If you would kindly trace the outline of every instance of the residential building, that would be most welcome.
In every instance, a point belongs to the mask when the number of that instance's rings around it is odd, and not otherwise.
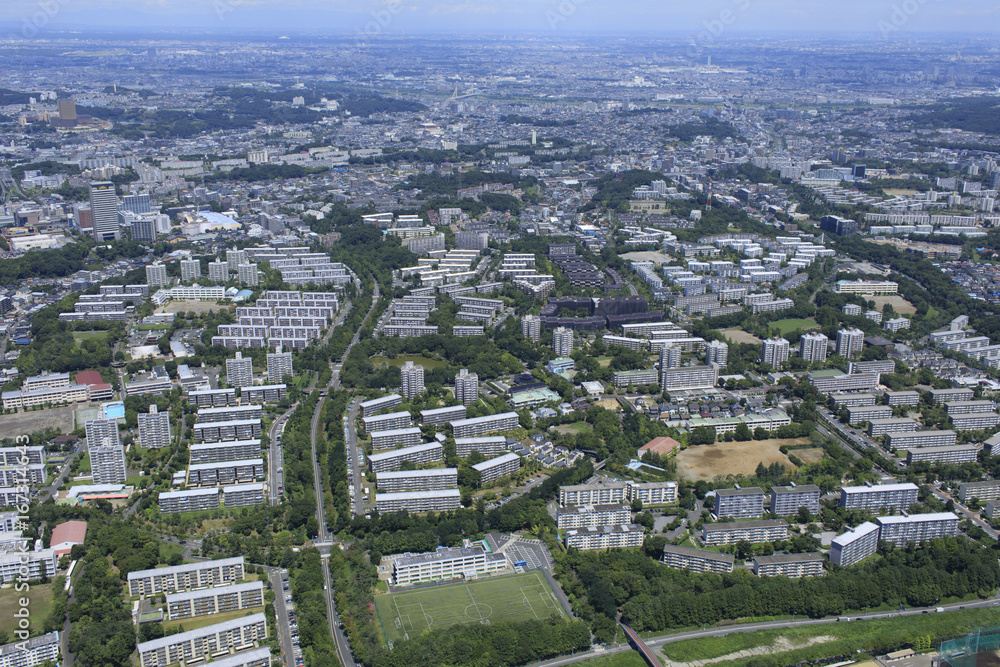
[[[85,432],[88,449],[93,447],[100,446],[107,442],[114,445],[120,444],[119,434],[117,421],[113,419],[94,419],[85,422]]]
[[[877,418],[868,420],[868,433],[869,437],[875,438],[892,433],[915,432],[919,424],[915,420],[908,418]]]
[[[888,406],[880,405],[868,406],[847,407],[848,417],[848,424],[855,425],[871,421],[874,419],[887,419],[892,417],[892,408]]]
[[[726,366],[728,362],[728,353],[729,349],[727,344],[721,341],[710,341],[706,347],[706,364],[717,366],[721,368]]]
[[[106,440],[103,444],[89,447],[89,453],[93,483],[98,485],[109,484],[124,484],[127,478],[124,448],[119,444],[113,444],[110,440]]]
[[[809,374],[809,381],[820,393],[828,393],[858,391],[872,391],[876,389],[879,383],[879,374],[858,374],[854,375],[842,374],[838,369],[821,370]]]
[[[260,438],[262,434],[261,418],[251,419],[197,423],[192,426],[195,439],[199,442],[214,442]]]
[[[388,493],[376,493],[375,498],[376,510],[381,513],[407,511],[412,514],[419,513],[449,511],[461,508],[461,493],[458,488],[449,489]]]
[[[661,370],[661,389],[666,392],[713,388],[717,385],[718,377],[718,366],[703,365]]]
[[[270,403],[276,403],[287,397],[287,386],[284,384],[272,384],[268,385],[259,385],[251,387],[245,387],[240,390],[241,394],[241,398],[251,403],[261,404]]]
[[[278,384],[282,383],[285,376],[294,374],[293,369],[293,360],[291,352],[283,352],[280,345],[274,353],[270,353],[266,354],[267,374],[268,382],[274,384]]]
[[[885,516],[877,517],[876,521],[880,531],[879,540],[893,544],[904,544],[942,537],[952,537],[957,535],[959,519],[956,515],[950,512],[918,514],[903,516]]]
[[[180,264],[181,272],[181,282],[194,282],[202,277],[201,261],[196,259],[192,259],[190,260],[181,260]]]
[[[0,647],[0,667],[34,667],[48,663],[55,665],[61,665],[59,632],[56,631],[27,639],[20,639]]]
[[[247,263],[245,264],[240,264],[237,268],[237,277],[239,284],[247,286],[257,286],[259,281],[258,272],[258,268],[256,263]]]
[[[768,364],[775,369],[781,369],[789,357],[789,342],[785,339],[776,336],[772,338],[762,341],[761,356],[760,360],[762,364]]]
[[[848,361],[848,374],[878,373],[883,374],[895,373],[896,367],[896,362],[890,358],[883,360],[859,361]]]
[[[779,518],[778,520],[760,520],[717,523],[706,523],[703,527],[702,540],[704,544],[709,545],[735,544],[741,541],[746,541],[751,543],[772,542],[776,540],[782,540],[788,538],[788,522]]]
[[[466,369],[461,369],[455,378],[455,398],[465,406],[472,405],[478,401],[478,394],[479,388],[478,375],[475,373],[471,373]],[[463,412],[462,418],[466,417]]]
[[[799,356],[808,363],[817,363],[825,361],[827,357],[829,338],[821,333],[808,333],[803,335],[800,341]]]
[[[265,489],[264,484],[240,484],[225,486],[222,487],[223,504],[228,508],[262,505],[265,503]]]
[[[747,488],[719,489],[715,492],[716,499],[714,513],[718,517],[727,517],[735,519],[756,519],[762,517],[765,495],[761,488],[757,487]]]
[[[680,368],[682,357],[682,351],[680,347],[676,345],[665,344],[660,348],[660,369],[673,369]]]
[[[118,216],[118,199],[114,182],[90,182],[89,187],[89,196],[94,238],[97,242],[113,241],[121,238]]]
[[[386,471],[377,474],[376,484],[379,491],[389,493],[412,491],[432,491],[453,488],[457,488],[457,468],[401,471]]]
[[[734,564],[735,558],[732,554],[723,554],[712,551],[672,545],[664,545],[661,562],[669,567],[699,572],[732,573]]]
[[[572,352],[574,344],[574,335],[573,330],[563,327],[557,327],[553,333],[553,349],[557,357],[569,357]]]
[[[170,280],[167,275],[166,266],[160,263],[155,263],[145,266],[146,279],[146,283],[151,289],[161,287],[169,286]]]
[[[973,498],[977,498],[980,501],[996,500],[1000,499],[1000,480],[985,480],[987,481],[967,482],[963,482],[959,483],[958,497],[961,502],[966,503]]]
[[[915,406],[919,404],[921,394],[917,391],[886,391],[885,395],[888,401],[888,405],[892,407],[901,406]]]
[[[166,514],[210,510],[219,509],[220,505],[219,489],[215,487],[201,489],[193,489],[180,491],[160,492],[157,501],[158,509],[161,514]]]
[[[640,501],[644,507],[671,504],[677,502],[677,483],[672,481],[652,482],[645,483],[629,482],[626,491],[626,498],[629,502]]]
[[[485,486],[500,478],[515,474],[520,470],[520,457],[516,454],[512,453],[508,453],[492,459],[487,460],[472,466],[473,470],[479,472],[481,476],[480,486]]]
[[[886,511],[894,513],[905,511],[913,504],[917,502],[918,494],[918,487],[912,483],[894,483],[868,486],[848,486],[842,487],[841,492],[840,506],[850,509],[859,509],[868,510],[873,512]]]
[[[974,393],[972,389],[967,387],[961,387],[959,388],[937,389],[931,389],[929,392],[935,404],[945,404],[949,402],[962,401],[971,401],[974,397]]]
[[[209,280],[224,283],[229,281],[229,267],[227,262],[223,261],[215,261],[209,263],[209,269],[208,276]]]
[[[642,526],[633,524],[624,524],[625,525],[589,526],[570,529],[566,531],[564,539],[566,548],[573,547],[582,550],[599,550],[611,548],[641,547],[644,539],[644,530]]]
[[[242,581],[244,577],[245,567],[243,556],[199,562],[131,572],[126,575],[130,597],[143,597],[180,591],[186,591]]]
[[[780,516],[791,516],[797,514],[800,508],[805,507],[811,514],[818,515],[820,511],[820,500],[821,492],[818,486],[811,484],[797,485],[793,484],[789,486],[776,486],[771,488],[770,504],[769,511]]]
[[[421,430],[417,427],[408,427],[410,428],[383,430],[385,431],[376,431],[371,433],[372,447],[374,451],[380,451],[394,448],[400,446],[410,446],[419,444],[422,439]]]
[[[0,551],[0,585],[5,585],[35,580],[46,577],[51,579],[55,577],[58,570],[58,557],[54,548],[23,552],[16,548],[9,551]]]
[[[262,458],[240,460],[189,465],[187,478],[189,487],[227,485],[260,481],[265,478],[265,470]]]
[[[503,436],[484,436],[482,437],[476,437],[456,438],[456,455],[461,458],[465,458],[471,455],[472,451],[477,451],[485,457],[493,457],[503,452],[506,448],[506,438]]]
[[[169,412],[159,413],[156,404],[151,404],[148,414],[138,414],[138,432],[140,445],[144,448],[162,448],[170,446],[171,442],[170,416]]]
[[[443,446],[437,442],[433,442],[411,446],[396,450],[374,453],[368,457],[369,468],[374,472],[379,473],[387,471],[398,470],[404,461],[409,461],[418,465],[443,460]]]
[[[432,425],[443,424],[455,419],[464,419],[466,416],[466,409],[465,405],[458,405],[441,408],[429,409],[420,411],[421,423],[427,425]]]
[[[629,484],[625,482],[615,482],[611,483],[603,483],[564,486],[560,486],[560,507],[580,505],[599,505],[620,504],[627,501]]]
[[[422,366],[416,365],[411,361],[406,361],[403,367],[400,369],[402,386],[400,393],[407,399],[411,400],[426,390],[424,383],[424,370]]]
[[[891,281],[857,280],[858,281],[839,280],[834,285],[834,292],[841,294],[884,295],[891,295],[898,293],[898,283]]]
[[[199,658],[206,659],[215,654],[232,649],[248,646],[267,638],[267,627],[265,614],[260,613],[239,618],[137,644],[140,667],[164,667],[182,661],[191,662]]]
[[[243,609],[250,609],[264,605],[264,581],[254,581],[213,588],[167,594],[165,598],[168,617],[168,621],[231,612]]]
[[[785,576],[793,578],[820,576],[824,575],[824,558],[821,553],[782,554],[769,556],[758,556],[753,559],[753,571],[758,576]]]
[[[541,320],[539,316],[533,315],[527,315],[522,318],[521,325],[522,335],[536,343],[540,342],[541,330]]]
[[[861,354],[864,343],[864,332],[858,328],[850,327],[852,328],[838,330],[836,341],[836,354],[848,359]]]
[[[879,538],[879,527],[871,522],[865,522],[857,527],[837,536],[832,540],[830,554],[831,563],[844,567],[848,567],[857,563],[874,554],[877,549]]]
[[[632,515],[630,507],[625,504],[610,504],[606,505],[581,505],[557,509],[557,529],[575,528],[588,526],[621,525],[630,523]]]
[[[887,445],[890,449],[903,450],[915,448],[930,447],[951,446],[957,444],[957,432],[953,430],[931,430],[933,431],[899,432],[886,433]]]
[[[883,324],[883,329],[894,333],[904,329],[909,329],[911,325],[911,321],[909,318],[901,317],[887,319]]]
[[[362,417],[362,421],[365,430],[369,433],[373,433],[377,431],[398,429],[410,427],[412,423],[411,414],[406,411]]]
[[[464,547],[439,547],[433,552],[419,554],[405,553],[395,557],[392,566],[392,579],[395,586],[403,586],[421,582],[463,578],[472,579],[482,575],[490,575],[507,570],[507,557],[500,553],[489,553],[480,544]]]
[[[241,352],[237,351],[234,358],[226,359],[226,375],[227,383],[232,387],[249,387],[253,385],[253,378],[252,359],[248,358],[244,359]]]
[[[987,413],[975,413],[955,415],[950,417],[952,427],[957,431],[984,430],[993,429],[1000,421],[1000,414],[993,412]]]
[[[980,445],[974,443],[969,444],[939,447],[929,447],[907,450],[906,455],[907,466],[922,460],[939,464],[957,464],[977,461]]]
[[[450,423],[455,438],[474,437],[496,432],[501,432],[511,430],[519,426],[518,414],[514,412],[508,412],[499,414],[451,421]]]

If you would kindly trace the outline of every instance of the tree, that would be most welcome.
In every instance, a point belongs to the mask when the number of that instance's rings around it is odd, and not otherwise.
[[[804,506],[800,506],[798,510],[797,517],[797,522],[801,524],[809,524],[812,520],[812,515],[808,508]]]
[[[747,424],[741,421],[737,426],[734,432],[734,440],[742,442],[751,440],[752,436],[749,428]]]

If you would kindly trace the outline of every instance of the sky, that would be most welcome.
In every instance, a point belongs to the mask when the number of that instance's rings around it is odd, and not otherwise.
[[[188,28],[197,30],[317,32],[353,35],[428,33],[533,33],[537,34],[624,33],[659,34],[700,31],[719,37],[760,32],[784,31],[801,32],[846,31],[888,37],[903,37],[930,32],[996,33],[1000,28],[1000,3],[995,0],[407,0],[0,0],[0,20],[6,27],[31,25],[41,29],[109,28],[122,29]]]

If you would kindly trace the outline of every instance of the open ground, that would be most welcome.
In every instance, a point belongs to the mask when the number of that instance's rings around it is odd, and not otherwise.
[[[553,613],[565,618],[565,613],[542,574],[538,570],[519,574],[423,588],[376,596],[376,607],[387,641],[398,641],[418,636],[425,630],[445,628],[455,624],[478,622],[484,624],[506,620],[518,621],[549,618]]]
[[[886,296],[873,296],[868,298],[876,303],[876,310],[881,312],[885,304],[891,304],[894,310],[901,315],[910,315],[916,313],[916,308],[909,302],[901,296],[897,295],[890,295]]]
[[[27,597],[30,601],[28,607],[31,625],[33,630],[41,631],[44,622],[51,612],[52,604],[52,591],[54,584],[33,584],[26,592],[17,592],[13,586],[0,590],[0,631],[5,633],[12,638],[14,632],[18,627],[18,618],[14,613],[21,609],[20,598]]]
[[[797,439],[774,439],[744,442],[720,442],[710,445],[689,447],[677,455],[677,468],[679,476],[691,480],[712,480],[717,476],[725,477],[729,475],[752,475],[760,462],[766,466],[776,462],[785,466],[790,470],[795,468],[786,455],[779,451],[780,446],[792,446],[810,443],[806,437]]]
[[[726,329],[719,332],[733,343],[752,344],[761,344],[761,339],[745,331],[738,329]]]
[[[156,310],[157,313],[169,313],[192,312],[198,314],[202,314],[211,311],[220,312],[224,310],[229,310],[235,307],[231,304],[220,304],[216,302],[206,301],[171,301]]]
[[[74,429],[74,406],[65,406],[37,411],[22,412],[4,415],[0,415],[0,439],[13,439],[20,435],[30,434],[51,428],[60,430],[64,433],[68,433]]]
[[[651,262],[658,266],[663,264],[672,260],[672,258],[660,252],[650,251],[636,251],[621,255],[622,258],[628,261]]]

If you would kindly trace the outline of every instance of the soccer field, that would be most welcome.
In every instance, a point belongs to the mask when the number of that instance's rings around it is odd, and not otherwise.
[[[424,630],[445,628],[458,623],[480,622],[486,624],[503,620],[515,621],[547,618],[555,613],[565,618],[565,612],[541,572],[533,571],[520,574],[438,586],[376,596],[376,607],[387,641],[399,641],[420,635]]]

